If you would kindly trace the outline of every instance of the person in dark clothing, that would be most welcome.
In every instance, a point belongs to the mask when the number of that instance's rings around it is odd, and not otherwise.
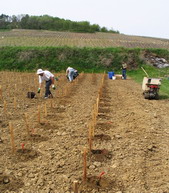
[[[127,76],[126,74],[127,70],[127,65],[128,64],[124,63],[122,65],[122,79],[126,80]]]

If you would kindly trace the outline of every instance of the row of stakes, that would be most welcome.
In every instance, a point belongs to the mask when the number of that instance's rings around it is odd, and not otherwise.
[[[105,78],[105,72],[104,74],[101,81],[101,85],[98,91],[98,95],[96,101],[96,102],[93,107],[92,113],[92,117],[91,120],[88,125],[88,148],[85,147],[84,149],[83,156],[83,183],[86,183],[87,179],[87,156],[88,152],[91,152],[92,150],[93,143],[93,139],[95,135],[95,131],[97,124],[97,118],[99,111],[99,106],[100,98],[102,97],[103,89]],[[79,183],[76,179],[73,183],[73,189],[74,193],[78,193],[79,185]],[[105,173],[103,171],[99,176],[99,180],[101,180],[101,176]]]
[[[58,96],[63,97],[67,96],[69,92],[72,87],[70,87],[70,85],[70,84],[69,84],[67,83],[64,87],[64,89],[60,88],[61,89],[56,92],[58,92]],[[79,83],[77,82],[79,82],[80,78],[82,79],[84,75],[84,73],[82,72],[80,77],[77,77],[72,83],[74,84],[71,84],[71,85],[75,85]],[[7,112],[7,101],[5,100],[3,102],[3,106],[4,108],[3,109],[5,115]],[[17,108],[17,101],[16,97],[13,97],[13,106],[16,111]],[[3,100],[2,87],[0,84],[0,100]],[[17,86],[15,83],[15,87],[17,88]],[[40,95],[41,97],[41,93],[42,93],[41,91]]]
[[[93,143],[93,139],[95,134],[95,130],[97,123],[97,117],[98,115],[100,98],[102,97],[102,94],[105,77],[105,72],[102,78],[101,85],[98,91],[98,96],[96,100],[96,102],[93,107],[92,116],[92,118],[88,125],[89,132],[88,137],[89,146],[88,148],[84,148],[83,159],[83,182],[85,183],[87,179],[87,156],[88,152],[91,152]],[[12,122],[9,122],[10,136],[11,139],[12,153],[14,153],[16,152],[16,148],[14,138],[14,128]],[[28,117],[27,113],[24,114],[24,119],[28,136],[30,136],[30,128],[29,124]],[[41,109],[40,105],[38,105],[37,114],[37,121],[40,125],[41,121]],[[74,181],[73,185],[73,189],[74,193],[78,193],[78,181]],[[67,95],[69,91],[70,85],[67,84],[67,85],[65,88],[64,92],[62,92],[62,96],[66,96]],[[48,114],[47,111],[47,103],[45,103],[44,106],[44,114],[46,118]],[[14,106],[15,110],[17,108],[16,101],[16,97],[14,97]],[[0,99],[2,99],[2,88],[0,85]],[[4,99],[4,111],[6,114],[6,102]],[[78,77],[75,82],[74,80],[74,85],[76,85],[78,83],[79,79]],[[51,99],[50,103],[50,107],[53,108],[53,102]],[[84,74],[83,72],[81,78],[85,75]],[[24,148],[23,144],[22,146],[22,150]],[[100,178],[101,180],[101,175]]]
[[[15,153],[16,151],[16,149],[14,137],[14,130],[13,123],[11,122],[9,122],[10,136],[11,141],[12,153]],[[28,119],[28,115],[26,112],[24,115],[24,119],[27,132],[28,136],[31,136],[31,132],[29,123]],[[37,123],[40,124],[41,124],[41,111],[42,107],[39,105],[38,104],[37,113]],[[63,93],[63,96],[66,96],[69,92],[72,87],[71,88],[69,84],[67,84]],[[84,74],[85,73],[81,73],[81,76],[78,78],[76,78],[72,85],[72,86],[77,84],[80,78],[83,78]],[[47,101],[44,105],[44,113],[45,119],[48,115],[47,108]],[[5,100],[4,101],[4,113],[8,112],[7,111],[6,104],[7,104]],[[17,109],[16,97],[14,97],[14,108]],[[54,108],[53,100],[50,100],[50,107],[53,108]],[[0,85],[0,98],[2,98],[2,88]],[[31,118],[30,116],[29,119]]]

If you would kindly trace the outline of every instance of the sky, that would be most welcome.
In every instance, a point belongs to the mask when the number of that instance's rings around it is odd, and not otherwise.
[[[6,0],[2,0],[0,7],[0,14],[5,14],[10,16],[15,15],[27,14],[36,16],[45,15],[67,19],[74,21],[88,21],[92,24],[97,24],[102,27],[104,26],[110,29],[118,30],[120,33],[128,35],[133,35],[153,37],[169,39],[169,10],[168,12],[169,4],[169,0]]]

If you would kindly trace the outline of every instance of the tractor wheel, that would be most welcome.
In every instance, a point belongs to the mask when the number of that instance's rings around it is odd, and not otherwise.
[[[159,100],[159,96],[157,92],[155,95],[155,100]]]
[[[149,93],[144,93],[144,97],[145,99],[149,99],[150,96]]]

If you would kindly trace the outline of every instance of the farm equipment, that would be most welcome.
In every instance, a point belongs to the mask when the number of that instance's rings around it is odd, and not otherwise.
[[[143,80],[142,84],[143,94],[145,99],[154,99],[158,100],[159,98],[159,91],[161,83],[161,79],[159,78],[152,78],[148,77],[148,75],[142,67],[142,70],[146,73],[147,77],[144,77]]]

